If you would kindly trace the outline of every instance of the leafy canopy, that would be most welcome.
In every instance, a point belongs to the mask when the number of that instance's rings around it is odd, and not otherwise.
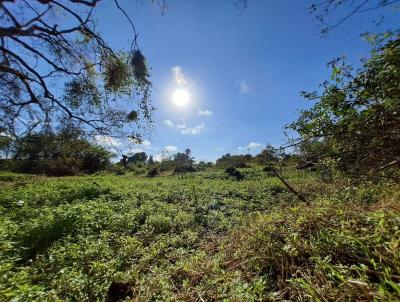
[[[303,92],[303,97],[316,102],[310,109],[302,111],[298,119],[288,127],[300,133],[300,139],[309,143],[316,143],[324,145],[317,156],[321,159],[330,160],[338,169],[357,175],[385,175],[391,177],[400,166],[400,54],[400,36],[394,33],[390,35],[372,37],[376,43],[370,57],[362,62],[362,67],[356,70],[345,63],[343,59],[338,59],[331,62],[332,72],[331,80],[323,84],[321,93],[313,92]]]

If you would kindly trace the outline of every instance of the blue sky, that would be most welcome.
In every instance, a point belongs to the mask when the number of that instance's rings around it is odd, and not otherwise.
[[[366,30],[378,30],[371,22],[380,12],[368,13],[356,16],[323,38],[320,34],[317,23],[306,9],[311,4],[310,0],[249,1],[249,6],[241,12],[234,6],[235,0],[213,1],[169,0],[166,14],[162,16],[159,9],[148,1],[120,0],[120,4],[132,18],[139,34],[139,45],[146,57],[151,68],[153,87],[152,100],[156,108],[154,129],[142,146],[130,146],[131,151],[143,150],[158,157],[163,151],[174,152],[190,148],[198,160],[212,161],[223,154],[258,153],[268,142],[278,146],[286,141],[283,132],[284,125],[294,120],[299,109],[310,105],[300,97],[299,91],[317,89],[319,84],[331,75],[325,63],[344,54],[350,63],[355,63],[368,54],[369,45],[359,37]],[[105,38],[115,49],[127,47],[131,32],[128,22],[115,8],[112,0],[100,4],[96,11],[99,27]],[[174,105],[172,94],[178,88],[187,90],[191,98],[185,107]],[[386,27],[396,23],[399,16],[389,11]],[[122,143],[121,148],[126,149],[126,145]]]

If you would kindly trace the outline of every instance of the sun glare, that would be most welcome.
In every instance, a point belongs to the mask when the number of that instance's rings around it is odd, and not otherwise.
[[[178,106],[183,107],[187,105],[190,99],[190,96],[187,90],[183,89],[178,89],[176,90],[175,90],[172,97],[174,104]]]

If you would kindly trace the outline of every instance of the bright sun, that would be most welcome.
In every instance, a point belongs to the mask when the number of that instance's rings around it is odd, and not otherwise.
[[[190,96],[187,90],[183,89],[176,89],[173,94],[173,101],[177,106],[184,107],[189,102],[190,98]]]

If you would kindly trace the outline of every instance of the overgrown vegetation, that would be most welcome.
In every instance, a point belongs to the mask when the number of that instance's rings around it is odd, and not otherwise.
[[[139,177],[128,174],[124,176],[79,176],[63,178],[44,178],[11,174],[1,174],[0,208],[1,212],[0,240],[0,301],[119,301],[120,293],[128,295],[132,301],[282,301],[286,300],[311,301],[359,300],[368,301],[395,301],[400,298],[399,278],[400,274],[399,186],[394,184],[369,184],[355,187],[342,179],[330,184],[319,181],[317,174],[288,168],[282,172],[283,177],[308,196],[309,204],[298,201],[278,180],[262,171],[262,165],[239,170],[246,177],[240,182],[224,176],[224,170],[192,173],[183,178],[174,175],[154,178]]]
[[[134,32],[130,51],[114,52],[96,31],[92,10],[100,0],[69,0],[65,4],[50,0],[31,4],[26,1],[4,5],[0,0],[0,10],[6,26],[2,28],[0,89],[4,105],[0,105],[0,171],[0,201],[0,301],[84,301],[356,301],[400,301],[400,38],[398,30],[365,37],[374,45],[370,56],[355,70],[341,59],[331,61],[332,79],[323,83],[319,92],[304,92],[302,96],[315,103],[288,126],[299,135],[291,144],[278,149],[269,144],[258,154],[225,154],[214,163],[196,162],[190,149],[163,157],[158,161],[144,152],[124,155],[118,163],[111,163],[112,154],[87,134],[96,133],[112,142],[113,135],[130,138],[131,142],[140,143],[140,121],[150,127],[152,119],[149,72],[145,58],[136,44],[137,35],[132,21],[116,0],[114,4],[127,18]],[[315,2],[309,10],[324,24],[323,33],[329,32],[355,14],[393,5],[400,1],[369,1],[329,0]],[[351,2],[357,6],[334,23],[327,23],[327,17]],[[76,26],[60,29],[52,16],[60,13],[69,16]],[[55,79],[65,88],[61,94],[51,94]],[[32,66],[45,65],[50,69],[42,75]],[[139,127],[134,132],[128,125],[133,123]],[[237,5],[247,7],[247,1],[239,1]],[[88,12],[79,12],[79,7],[90,8]]]
[[[400,92],[398,84],[400,80],[400,42],[399,35],[395,33],[387,33],[383,35],[367,36],[376,45],[372,52],[371,57],[363,62],[363,66],[355,71],[341,60],[332,61],[332,80],[324,83],[322,92],[303,93],[306,99],[315,101],[314,106],[310,109],[302,111],[300,117],[289,127],[300,134],[300,148],[306,160],[310,163],[340,170],[356,177],[362,177],[370,179],[382,177],[395,179],[399,182],[400,155]]]
[[[40,133],[32,133],[15,140],[10,140],[7,145],[0,149],[4,149],[8,158],[0,159],[0,170],[4,170],[21,173],[45,174],[49,176],[57,176],[74,175],[82,173],[92,173],[107,169],[110,165],[110,159],[112,154],[103,147],[87,140],[79,129],[65,127],[56,132],[48,131]]]

